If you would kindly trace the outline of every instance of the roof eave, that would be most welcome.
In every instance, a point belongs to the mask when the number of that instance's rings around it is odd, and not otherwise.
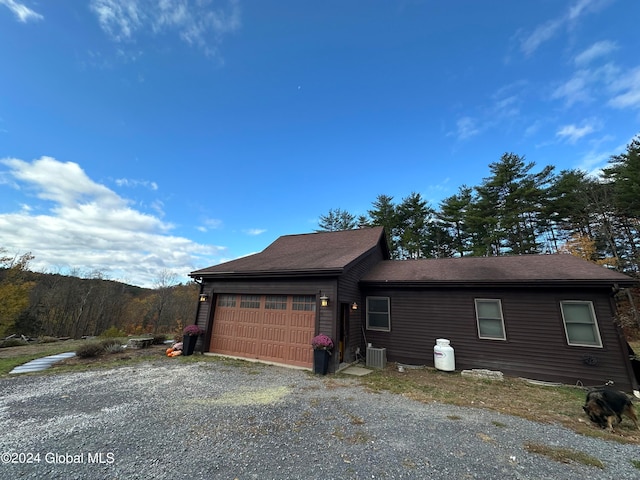
[[[430,280],[425,281],[417,280],[361,280],[360,284],[364,286],[379,287],[441,287],[451,288],[494,287],[540,287],[557,286],[570,287],[574,286],[593,287],[617,287],[624,288],[634,286],[637,282],[632,280],[628,281],[622,280],[550,280],[515,280],[503,281],[481,280],[470,281],[464,280],[454,280],[450,281]]]
[[[342,274],[343,268],[328,268],[326,269],[306,269],[284,270],[266,270],[244,271],[205,272],[201,271],[192,272],[188,275],[193,278],[214,279],[225,279],[232,278],[236,279],[249,278],[267,278],[303,277],[334,276]]]

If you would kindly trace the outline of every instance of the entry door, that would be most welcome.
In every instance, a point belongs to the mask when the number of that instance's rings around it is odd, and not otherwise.
[[[349,304],[341,303],[340,314],[339,351],[339,360],[341,363],[346,361],[348,355],[347,351],[349,344]]]

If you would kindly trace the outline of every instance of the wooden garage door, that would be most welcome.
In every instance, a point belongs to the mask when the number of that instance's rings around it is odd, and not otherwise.
[[[310,343],[315,331],[316,300],[314,295],[295,296],[291,295],[251,295],[219,294],[216,306],[210,352],[275,362],[304,367],[311,367],[313,359]]]

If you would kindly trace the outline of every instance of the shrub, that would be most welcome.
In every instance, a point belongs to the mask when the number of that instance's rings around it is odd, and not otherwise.
[[[104,339],[99,342],[99,343],[105,351],[108,351],[115,348],[116,346],[121,347],[122,347],[122,343],[119,339],[115,338],[107,338],[109,339]]]
[[[102,355],[105,351],[104,346],[99,342],[88,342],[81,346],[76,349],[76,356],[83,358],[87,358],[96,357]]]
[[[163,334],[154,334],[153,337],[153,344],[156,345],[165,344],[163,343],[167,340],[167,336]]]
[[[27,345],[29,343],[28,342],[20,338],[11,338],[0,342],[0,348],[8,347],[23,346]]]
[[[99,336],[107,338],[126,337],[128,335],[123,331],[114,326],[113,326],[108,329],[102,332]]]
[[[124,351],[124,347],[119,341],[118,343],[114,343],[104,346],[104,349],[105,353],[110,354],[120,353],[120,352]]]

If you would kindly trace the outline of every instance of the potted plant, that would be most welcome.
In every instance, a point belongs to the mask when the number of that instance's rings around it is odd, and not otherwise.
[[[183,331],[183,355],[185,356],[193,354],[198,337],[205,332],[197,325],[193,324],[185,327]]]
[[[313,362],[314,373],[318,374],[327,375],[329,364],[329,359],[334,345],[331,338],[324,334],[321,333],[312,339],[311,345],[312,345],[314,352],[314,364]]]

